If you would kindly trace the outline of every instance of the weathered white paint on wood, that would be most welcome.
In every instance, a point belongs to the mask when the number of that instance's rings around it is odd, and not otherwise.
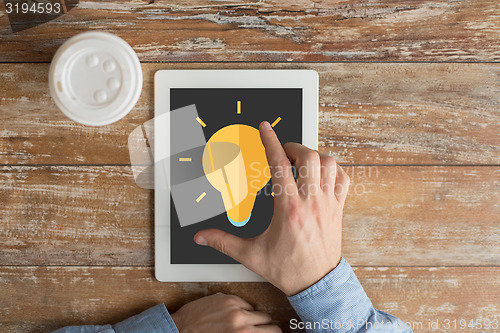
[[[320,76],[319,146],[321,151],[335,156],[339,162],[359,164],[500,164],[500,143],[498,136],[500,129],[500,65],[494,64],[245,64],[143,64],[144,86],[140,100],[133,111],[122,120],[110,126],[94,127],[80,125],[66,118],[51,101],[47,87],[48,64],[0,64],[0,85],[7,88],[0,95],[0,164],[130,164],[127,145],[128,134],[137,126],[153,117],[154,104],[153,91],[153,75],[158,69],[189,68],[306,68],[317,70]]]
[[[121,36],[132,45],[142,61],[369,61],[500,61],[500,44],[497,37],[500,32],[500,4],[497,0],[459,1],[420,0],[410,2],[403,0],[384,2],[346,0],[342,1],[261,1],[257,0],[241,1],[154,1],[93,1],[79,1],[78,6],[57,19],[17,33],[12,33],[7,15],[0,13],[0,61],[11,62],[50,61],[57,48],[71,36],[86,30],[105,30]]]
[[[2,331],[13,333],[22,332],[48,332],[61,326],[92,323],[100,324],[117,322],[163,301],[173,313],[186,302],[217,292],[235,294],[245,299],[259,310],[268,312],[285,332],[290,332],[288,321],[296,316],[283,294],[268,283],[161,283],[154,280],[152,268],[146,267],[32,267],[0,267],[0,282],[2,289],[0,296],[0,314]],[[500,293],[500,268],[484,267],[415,268],[373,267],[355,268],[355,272],[375,307],[393,314],[410,323],[422,323],[424,329],[415,328],[413,332],[499,332],[500,330],[445,329],[433,330],[427,329],[429,320],[437,320],[442,324],[445,319],[481,320],[498,318]]]
[[[496,167],[364,167],[346,167],[352,181],[344,216],[344,254],[353,264],[374,266],[495,265],[500,265],[500,206],[500,169]],[[77,166],[31,167],[23,166],[0,167],[0,226],[0,265],[151,265],[153,261],[153,192],[141,189],[135,185],[129,166],[99,166],[93,167]]]
[[[344,217],[344,256],[353,264],[367,266],[354,269],[375,306],[423,327],[414,327],[414,332],[478,332],[482,329],[428,329],[429,320],[467,320],[500,319],[499,250],[499,195],[500,65],[496,63],[355,63],[359,61],[406,62],[500,62],[500,2],[495,0],[449,1],[426,0],[381,2],[285,0],[220,2],[207,0],[143,1],[89,1],[83,1],[65,16],[18,33],[12,33],[6,13],[0,11],[0,62],[21,62],[0,64],[0,325],[0,332],[46,332],[65,325],[116,322],[163,301],[172,311],[191,300],[220,291],[240,295],[261,310],[269,312],[285,332],[294,313],[283,294],[268,284],[210,283],[161,284],[153,279],[153,193],[135,186],[128,166],[82,166],[77,164],[128,164],[127,135],[136,127],[153,116],[153,73],[161,68],[310,68],[320,72],[319,149],[336,157],[342,163],[380,165],[347,169],[353,179]],[[114,125],[97,128],[81,126],[64,117],[49,98],[47,82],[48,65],[22,62],[49,62],[57,48],[70,37],[85,30],[103,30],[115,33],[130,43],[143,61],[166,61],[171,63],[143,64],[144,90],[136,108],[124,119]],[[380,166],[393,164],[456,165],[444,167]],[[76,166],[21,166],[25,164],[72,164]],[[343,60],[352,63],[320,63]],[[416,267],[448,265],[461,267]]]

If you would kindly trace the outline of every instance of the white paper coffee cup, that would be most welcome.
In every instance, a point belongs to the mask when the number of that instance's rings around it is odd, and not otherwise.
[[[135,105],[141,93],[143,77],[140,62],[134,50],[122,39],[112,34],[104,32],[85,32],[72,37],[61,46],[53,57],[49,73],[49,81],[50,93],[58,108],[69,118],[82,124],[94,126],[108,125],[117,121],[127,115]]]

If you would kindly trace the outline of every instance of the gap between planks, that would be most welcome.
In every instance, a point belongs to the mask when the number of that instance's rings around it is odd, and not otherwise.
[[[500,64],[500,61],[367,61],[355,60],[349,61],[344,61],[140,61],[141,64],[223,64],[295,64]],[[21,62],[11,61],[0,61],[0,65],[3,64],[50,64],[50,61],[25,61]]]
[[[381,167],[500,167],[500,164],[351,164],[337,163],[342,167],[368,167],[372,166]],[[0,164],[0,167],[130,167],[132,164]]]
[[[36,265],[8,264],[6,265],[0,264],[0,267],[7,268],[11,267],[14,268],[41,268],[45,267],[50,268],[150,268],[154,269],[156,267],[153,265],[91,265],[87,264],[83,265],[62,265],[58,264],[54,265]],[[500,263],[499,265],[427,265],[423,266],[407,265],[363,265],[349,264],[353,268],[414,268],[418,269],[451,268],[496,268],[500,267]]]

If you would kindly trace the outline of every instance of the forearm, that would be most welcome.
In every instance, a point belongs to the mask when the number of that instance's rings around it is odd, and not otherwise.
[[[342,258],[338,266],[321,280],[306,290],[289,298],[290,302],[303,322],[290,322],[292,328],[304,328],[309,332],[333,332],[337,333],[350,332],[373,332],[377,331],[407,333],[412,330],[398,318],[375,309],[346,260]]]

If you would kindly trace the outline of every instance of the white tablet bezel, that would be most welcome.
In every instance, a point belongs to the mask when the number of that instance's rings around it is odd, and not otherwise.
[[[302,104],[302,143],[313,150],[318,148],[318,75],[316,71],[310,70],[160,70],[155,73],[154,95],[155,101],[155,118],[160,116],[170,111],[170,89],[175,88],[301,88],[303,93]],[[154,141],[155,171],[155,277],[162,282],[254,282],[265,281],[260,276],[240,264],[170,264],[170,192],[166,183],[165,175],[170,171],[169,165],[158,160],[160,156],[169,156],[170,144],[158,144],[162,142],[170,142],[170,125],[157,130],[155,121]]]

